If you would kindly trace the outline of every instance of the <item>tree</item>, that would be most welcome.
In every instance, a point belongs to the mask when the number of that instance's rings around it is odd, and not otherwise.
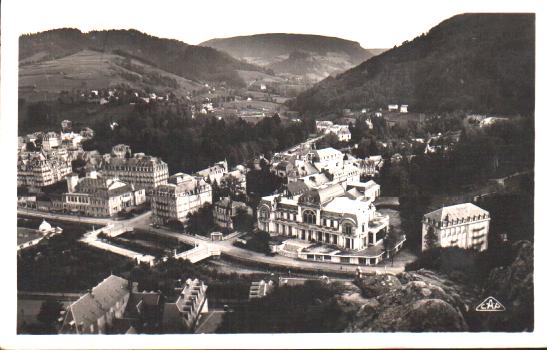
[[[263,231],[259,231],[254,233],[251,238],[247,241],[246,248],[250,250],[266,254],[271,253],[271,250],[269,244],[270,236],[268,232]]]
[[[207,203],[197,211],[192,213],[188,214],[187,231],[195,235],[206,235],[211,232],[214,228],[213,213],[213,207],[211,203]]]
[[[425,245],[427,249],[430,249],[436,247],[438,244],[438,237],[433,227],[431,226],[429,226],[427,230],[427,232],[424,238],[425,240]]]
[[[241,232],[251,232],[254,226],[254,220],[252,215],[248,213],[246,209],[241,207],[240,207],[236,209],[236,214],[233,219],[233,221],[234,229]]]
[[[230,198],[235,199],[241,191],[241,186],[239,180],[232,175],[228,175],[223,178],[220,185],[221,193],[223,192],[227,194]]]
[[[60,315],[60,312],[63,308],[62,304],[55,300],[45,300],[42,304],[39,312],[37,316],[37,320],[44,325],[44,327],[50,331],[48,334],[53,334],[57,333],[55,325]]]
[[[383,249],[387,256],[391,261],[392,267],[393,265],[394,255],[391,250],[394,250],[395,246],[400,239],[400,236],[398,232],[393,229],[393,227],[391,227],[389,232],[386,235],[383,240]]]

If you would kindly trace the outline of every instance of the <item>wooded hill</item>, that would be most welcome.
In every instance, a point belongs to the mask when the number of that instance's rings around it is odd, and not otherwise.
[[[409,104],[409,111],[430,112],[439,112],[459,110],[468,110],[481,113],[532,114],[534,110],[535,82],[535,14],[461,14],[444,21],[425,34],[370,59],[335,78],[327,78],[298,96],[293,106],[301,112],[316,115],[335,115],[345,108],[384,107],[388,104]]]

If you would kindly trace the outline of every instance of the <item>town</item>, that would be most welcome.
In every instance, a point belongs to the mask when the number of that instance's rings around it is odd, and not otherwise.
[[[85,32],[63,29],[21,36],[17,175],[17,334],[152,334],[271,333],[531,331],[534,321],[526,298],[533,298],[534,180],[534,116],[528,105],[509,108],[503,96],[518,96],[505,91],[480,99],[411,82],[428,93],[414,95],[405,84],[416,77],[388,65],[415,49],[422,56],[423,42],[436,35],[434,30],[377,55],[363,51],[350,60],[349,54],[291,51],[258,57],[250,38],[245,52],[212,40],[212,48],[157,38],[134,30]],[[518,310],[505,318],[481,319],[475,312],[483,302]],[[192,69],[176,65],[159,51],[180,53],[184,45],[197,51],[185,58]],[[42,44],[61,41],[59,56],[44,54]],[[461,26],[457,16],[439,29],[451,33]],[[476,15],[490,34],[489,16]],[[381,81],[372,76],[390,71],[397,72]],[[81,78],[85,69],[94,69],[95,78]],[[313,71],[296,69],[315,63]],[[356,86],[360,80],[371,82],[361,89]],[[65,49],[81,40],[81,48]],[[78,39],[66,45],[65,36]]]
[[[63,234],[63,229],[47,222],[73,222],[94,224],[78,241],[89,246],[150,266],[167,263],[171,259],[185,260],[193,264],[212,257],[227,256],[246,265],[256,262],[280,271],[279,280],[265,279],[252,282],[249,287],[249,298],[259,298],[290,277],[290,268],[304,276],[322,271],[347,277],[356,274],[401,273],[406,264],[416,260],[416,253],[404,248],[407,237],[401,224],[399,196],[382,196],[383,189],[376,181],[384,182],[384,167],[411,161],[415,155],[395,153],[387,159],[379,153],[360,158],[352,150],[359,150],[360,144],[351,145],[353,126],[317,120],[315,136],[267,159],[263,155],[231,168],[225,159],[192,174],[169,172],[169,165],[158,157],[132,152],[130,145],[116,144],[109,153],[101,154],[97,150],[85,151],[81,144],[94,138],[94,131],[88,127],[75,131],[70,120],[63,120],[58,131],[37,132],[19,137],[18,166],[18,209],[20,221],[41,219],[39,227],[19,227],[17,244],[20,258],[54,236]],[[86,294],[79,297],[59,314],[57,328],[61,333],[190,332],[209,328],[207,285],[200,279],[187,280],[168,294],[178,291],[171,312],[168,300],[160,291],[138,291],[138,282],[111,275]],[[424,213],[420,224],[420,247],[422,251],[438,246],[468,248],[482,251],[488,248],[491,214],[475,204],[481,196],[473,195],[471,202],[459,202]],[[280,184],[274,191],[253,202],[246,174],[266,171]],[[455,145],[451,137],[443,144],[439,135],[418,143],[427,147],[415,148],[420,152],[449,152]],[[85,306],[90,298],[100,298],[95,311]],[[369,129],[374,127],[369,118],[382,118],[375,111],[364,123]],[[405,106],[395,113],[407,113]],[[322,144],[339,146],[319,148]],[[312,276],[299,279],[317,279]]]

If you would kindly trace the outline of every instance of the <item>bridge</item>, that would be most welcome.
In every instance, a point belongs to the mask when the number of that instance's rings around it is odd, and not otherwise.
[[[195,263],[210,257],[213,256],[220,256],[221,252],[219,248],[209,244],[205,243],[201,243],[193,249],[176,254],[173,256],[177,259],[183,259],[188,260],[192,263]]]

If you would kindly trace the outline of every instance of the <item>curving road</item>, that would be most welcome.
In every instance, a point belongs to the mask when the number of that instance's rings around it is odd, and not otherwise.
[[[128,228],[138,228],[146,230],[159,235],[175,238],[178,240],[187,244],[196,245],[205,243],[220,250],[222,254],[226,255],[251,264],[255,263],[263,264],[290,269],[301,269],[316,272],[331,272],[353,274],[358,266],[355,265],[347,265],[299,260],[278,255],[270,256],[233,246],[233,242],[237,239],[237,236],[225,241],[211,241],[202,239],[195,236],[170,231],[164,228],[155,228],[150,226],[150,211],[133,218],[125,220],[116,220],[108,218],[96,218],[76,217],[72,215],[48,213],[25,209],[23,210],[19,209],[18,214],[54,219],[103,225],[111,225],[116,228],[122,226]],[[404,271],[404,265],[400,264],[394,266],[360,266],[363,271],[382,273],[391,273],[396,274]],[[83,240],[89,242],[96,239],[99,229],[92,232],[88,232]]]

